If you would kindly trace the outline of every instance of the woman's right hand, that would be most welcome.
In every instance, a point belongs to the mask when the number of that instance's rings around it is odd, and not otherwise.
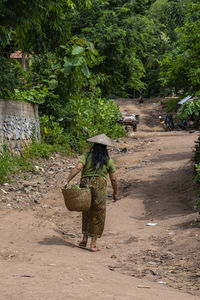
[[[67,181],[64,186],[65,190],[68,186],[69,184],[69,182]]]
[[[79,162],[74,169],[72,169],[70,173],[64,186],[64,188],[67,188],[69,184],[69,183],[82,169],[84,165],[80,162]]]

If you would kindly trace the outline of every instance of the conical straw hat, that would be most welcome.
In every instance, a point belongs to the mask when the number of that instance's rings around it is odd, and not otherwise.
[[[97,135],[91,138],[87,139],[87,141],[91,142],[105,145],[110,146],[114,146],[111,139],[104,134],[99,134],[101,135]]]

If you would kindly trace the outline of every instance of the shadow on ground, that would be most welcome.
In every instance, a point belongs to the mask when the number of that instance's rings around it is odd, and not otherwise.
[[[174,170],[170,168],[158,168],[154,171],[149,170],[151,174],[146,181],[126,182],[125,186],[121,186],[123,196],[130,196],[133,198],[141,198],[144,204],[146,213],[143,219],[149,218],[164,219],[175,216],[179,216],[194,213],[194,207],[196,196],[196,187],[193,182],[193,169],[188,161],[189,153],[186,152],[167,155],[161,155],[151,161],[154,162],[169,162],[182,160],[186,160],[185,166]],[[157,174],[158,170],[160,174]]]
[[[41,245],[45,245],[48,246],[52,245],[65,246],[72,248],[76,247],[78,246],[74,244],[61,238],[57,237],[53,236],[55,237],[49,237],[45,238],[41,241],[37,242]]]

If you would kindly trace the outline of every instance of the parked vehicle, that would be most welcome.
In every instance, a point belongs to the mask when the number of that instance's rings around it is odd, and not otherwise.
[[[159,117],[160,123],[163,127],[165,131],[170,131],[174,129],[174,127],[173,118],[171,114],[165,115],[167,116],[162,116],[161,112],[160,114],[159,112]]]
[[[132,113],[134,114],[122,113],[121,118],[119,121],[119,123],[120,123],[124,126],[125,126],[126,131],[128,131],[128,126],[131,126],[133,129],[133,131],[137,131],[137,126],[139,123],[139,115]]]

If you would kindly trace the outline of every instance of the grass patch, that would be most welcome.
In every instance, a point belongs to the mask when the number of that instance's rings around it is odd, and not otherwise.
[[[32,144],[25,148],[22,154],[22,157],[26,159],[32,159],[41,157],[42,158],[49,159],[52,153],[55,152],[59,152],[65,154],[72,155],[71,149],[68,149],[70,148],[63,145],[55,144],[52,145],[44,143],[45,142],[39,143],[35,141]]]
[[[69,148],[61,145],[49,145],[49,144],[33,142],[33,143],[25,148],[21,156],[11,154],[7,146],[8,145],[3,145],[1,150],[0,151],[0,184],[3,184],[10,181],[9,176],[9,175],[13,174],[17,174],[29,172],[34,172],[35,158],[38,158],[49,159],[51,155],[53,152],[57,152],[65,154],[72,155],[71,151],[69,151]]]
[[[19,173],[22,171],[29,171],[33,170],[33,165],[30,160],[24,157],[21,157],[16,155],[12,155],[8,149],[9,148],[5,145],[3,145],[1,150],[0,151],[0,184],[2,184],[8,181],[9,181],[9,174],[14,174]]]

